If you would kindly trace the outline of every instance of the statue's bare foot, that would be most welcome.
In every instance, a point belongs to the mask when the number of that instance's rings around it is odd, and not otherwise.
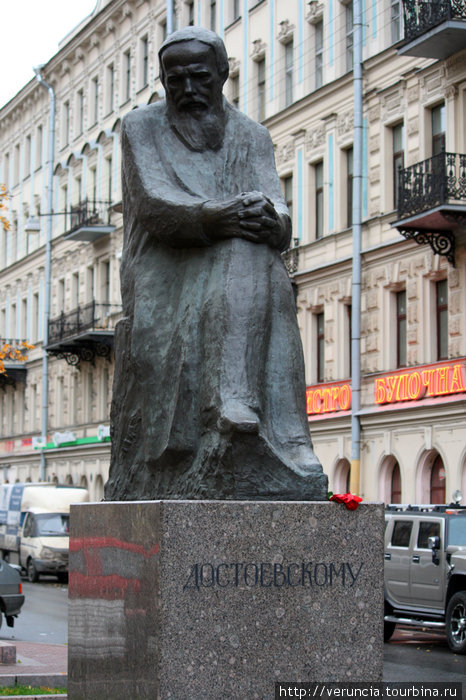
[[[236,399],[231,399],[224,403],[221,414],[218,420],[218,430],[223,433],[234,431],[249,433],[258,433],[259,427],[259,419],[256,413],[251,408],[241,401]]]

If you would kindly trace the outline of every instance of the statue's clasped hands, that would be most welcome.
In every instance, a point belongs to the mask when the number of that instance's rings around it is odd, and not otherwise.
[[[203,204],[204,226],[212,242],[226,238],[237,237],[256,243],[265,243],[273,247],[280,247],[284,233],[283,226],[271,200],[261,192],[253,191],[242,193],[226,201],[209,200]]]

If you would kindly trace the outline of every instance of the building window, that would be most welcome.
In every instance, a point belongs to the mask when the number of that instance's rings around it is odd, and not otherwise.
[[[392,128],[393,152],[392,160],[393,166],[393,192],[394,208],[398,207],[399,198],[400,176],[400,172],[404,167],[404,124],[399,124]]]
[[[392,469],[391,479],[390,494],[390,503],[397,504],[401,503],[401,475],[400,470],[399,463],[396,461]]]
[[[433,464],[430,476],[430,503],[435,504],[445,504],[445,471],[443,461],[440,455],[437,455]]]
[[[69,194],[68,189],[68,185],[63,185],[61,189],[61,196],[62,204],[61,211],[65,215],[63,216],[64,224],[64,231],[66,231],[68,227],[69,209],[69,202],[68,198]]]
[[[216,0],[210,0],[210,29],[213,31],[217,30],[216,29]]]
[[[124,84],[123,89],[124,103],[130,99],[131,89],[131,54],[129,50],[124,53],[123,60],[123,76]]]
[[[190,1],[186,3],[188,12],[187,17],[188,21],[187,22],[188,26],[194,26],[194,0],[190,0]]]
[[[232,0],[232,21],[233,21],[237,20],[240,16],[240,1],[238,0]]]
[[[324,313],[316,314],[317,345],[316,347],[317,351],[317,382],[323,382],[325,378],[324,366],[325,358],[325,350],[324,345],[325,341],[324,334]]]
[[[323,161],[321,161],[314,166],[315,194],[315,235],[316,239],[322,238],[323,234],[324,206],[324,190]]]
[[[13,184],[14,186],[18,184],[19,184],[20,174],[20,145],[16,144],[14,152],[14,173]]]
[[[346,219],[347,227],[351,227],[353,222],[353,148],[346,149]]]
[[[97,171],[95,167],[94,167],[90,169],[91,181],[91,200],[94,204],[97,200]]]
[[[79,307],[79,272],[75,272],[72,276],[71,285],[71,309],[75,309]]]
[[[8,190],[10,182],[10,157],[9,153],[4,154],[3,171],[3,182],[7,190]]]
[[[77,122],[76,127],[77,135],[82,135],[84,128],[84,93],[81,88],[77,93],[77,113],[76,111]]]
[[[348,351],[346,354],[347,360],[346,373],[345,371],[346,376],[351,377],[352,375],[352,304],[345,304],[345,313],[346,331],[345,335],[347,339],[347,343]]]
[[[142,69],[141,73],[142,81],[142,87],[147,87],[149,80],[149,49],[148,38],[146,35],[141,41],[141,53]]]
[[[114,65],[112,64],[107,67],[107,111],[109,115],[114,109],[114,80],[115,76]]]
[[[323,82],[323,21],[321,20],[315,24],[314,30],[315,36],[315,90],[322,86]]]
[[[401,37],[401,11],[400,7],[401,3],[400,0],[391,0],[391,40],[393,44],[399,41]]]
[[[346,26],[346,71],[348,72],[353,69],[353,49],[354,39],[353,32],[354,34],[353,15],[353,4],[352,0],[345,6]]]
[[[230,87],[231,103],[237,108],[239,108],[240,94],[240,86],[239,75],[234,75],[236,76],[230,77]]]
[[[112,187],[113,181],[112,183],[113,163],[111,155],[110,157],[106,158],[107,181],[107,201],[110,203],[112,200]]]
[[[432,145],[432,155],[435,156],[445,151],[445,105],[443,104],[431,110]]]
[[[293,41],[290,41],[285,47],[285,106],[289,106],[293,101],[293,69],[294,47]]]
[[[40,168],[42,166],[43,150],[43,129],[42,125],[37,126],[36,139],[36,162],[35,164],[36,168]]]
[[[70,106],[68,101],[63,104],[62,122],[63,148],[69,144],[70,128],[69,130],[70,124]]]
[[[97,124],[98,120],[99,92],[99,84],[98,77],[94,77],[92,81],[92,90],[93,94],[92,113],[93,124]]]
[[[63,278],[58,280],[57,301],[57,315],[62,314],[65,309],[65,279]]]
[[[436,282],[436,320],[437,342],[437,360],[448,359],[448,284],[446,279]]]
[[[265,62],[265,58],[264,58],[257,62],[257,97],[258,103],[257,116],[257,120],[261,121],[265,119],[265,87],[266,77]]]
[[[396,357],[397,367],[405,367],[407,363],[407,328],[406,305],[406,291],[404,290],[396,293]]]
[[[289,176],[282,178],[282,188],[283,194],[286,204],[288,208],[289,214],[291,221],[293,221],[293,176],[289,174]]]
[[[31,166],[32,144],[31,135],[26,135],[25,153],[24,176],[26,178],[30,176],[31,172]]]

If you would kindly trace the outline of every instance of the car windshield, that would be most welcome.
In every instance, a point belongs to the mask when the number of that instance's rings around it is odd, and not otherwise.
[[[449,518],[448,539],[448,544],[451,545],[462,546],[466,546],[466,517],[462,515],[454,516]]]
[[[51,513],[53,514],[44,514],[36,515],[36,525],[39,536],[64,536],[69,534],[69,514]]]

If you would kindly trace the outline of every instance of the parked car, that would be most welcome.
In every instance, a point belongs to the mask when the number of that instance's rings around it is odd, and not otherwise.
[[[386,507],[385,556],[385,594],[384,633],[385,641],[389,640],[398,624],[437,629],[444,629],[450,649],[458,654],[466,654],[466,506],[392,505]]]
[[[20,612],[24,601],[24,596],[22,593],[22,585],[19,571],[19,567],[11,566],[2,559],[0,559],[0,612],[4,615],[8,626],[14,627],[14,620]],[[0,627],[2,622],[2,616],[0,613]]]

